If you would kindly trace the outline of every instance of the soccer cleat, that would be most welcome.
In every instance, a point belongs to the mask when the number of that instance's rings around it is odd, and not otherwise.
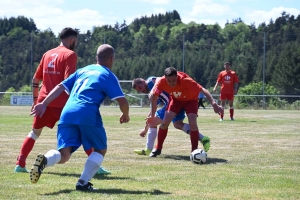
[[[156,149],[150,153],[149,157],[156,157],[156,156],[161,154],[161,150]]]
[[[210,138],[208,136],[204,136],[201,141],[202,144],[204,148],[205,152],[209,152],[208,151],[210,147]]]
[[[25,168],[27,167],[24,167],[24,168],[18,165],[17,164],[14,170],[14,172],[22,172],[27,173],[30,171]]]
[[[235,121],[234,118],[231,118],[231,121]]]
[[[31,169],[30,174],[30,179],[32,183],[37,183],[40,177],[43,170],[44,170],[46,163],[47,165],[47,160],[45,156],[41,154],[39,154],[36,158],[35,162]]]
[[[219,121],[223,121],[223,118],[220,118]]]
[[[133,151],[139,155],[149,155],[151,152],[151,150],[147,148],[146,148],[142,150],[135,150]]]
[[[100,168],[96,173],[96,174],[101,175],[107,175],[112,173],[108,170],[107,170],[102,166],[100,166]]]
[[[77,182],[76,186],[76,190],[83,191],[90,191],[99,190],[97,188],[93,188],[93,186],[92,188],[93,184],[89,182],[88,183],[84,185],[78,182]]]

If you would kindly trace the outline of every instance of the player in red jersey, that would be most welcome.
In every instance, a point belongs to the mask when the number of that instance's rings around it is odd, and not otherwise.
[[[159,95],[163,90],[169,94],[170,94],[170,102],[167,107],[162,123],[160,125],[157,138],[157,142],[156,149],[150,153],[149,157],[155,157],[161,154],[163,143],[167,135],[169,125],[172,120],[181,109],[185,110],[189,121],[190,129],[191,151],[192,151],[198,148],[199,133],[197,123],[198,101],[198,96],[201,91],[210,102],[215,112],[220,114],[224,112],[221,107],[217,105],[210,93],[204,88],[186,74],[182,72],[177,72],[176,68],[170,67],[165,70],[164,76],[158,79],[155,84],[153,88],[149,94],[149,98],[151,99],[151,115],[148,119],[148,124],[152,121],[155,116],[157,106],[156,102]]]
[[[33,77],[32,82],[33,105],[31,109],[38,103],[42,102],[53,88],[60,83],[70,75],[76,71],[77,56],[74,50],[78,40],[78,31],[68,27],[62,30],[60,34],[61,43],[59,46],[48,51],[44,54],[36,71]],[[61,112],[68,98],[68,94],[63,93],[48,106],[43,117],[34,117],[32,129],[23,142],[16,164],[15,172],[29,172],[26,168],[26,160],[34,145],[36,140],[41,134],[43,127],[48,127],[52,129],[57,121],[59,120]],[[102,167],[100,169],[98,174],[109,174],[111,173]],[[85,152],[89,155],[94,151],[91,149]],[[39,92],[39,84],[42,80],[42,86]]]
[[[239,79],[238,81],[238,77],[236,74],[232,69],[231,71],[231,65],[229,62],[225,62],[224,65],[225,70],[220,72],[215,86],[213,90],[215,92],[217,87],[220,86],[221,86],[220,98],[222,107],[224,108],[225,106],[226,100],[227,100],[230,107],[229,112],[230,110],[230,118],[233,122],[234,120],[233,116],[234,114],[234,109],[233,105],[234,95],[237,94],[238,85]],[[220,121],[223,121],[223,114],[221,114],[220,117]]]

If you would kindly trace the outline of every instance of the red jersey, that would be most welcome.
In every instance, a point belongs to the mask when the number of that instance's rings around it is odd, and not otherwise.
[[[167,82],[165,76],[164,76],[157,80],[156,81],[152,91],[156,95],[158,95],[163,91],[167,92],[173,98],[179,101],[183,101],[198,100],[198,96],[200,92],[201,90],[202,92],[202,86],[195,81],[186,74],[182,72],[177,72],[177,83],[174,87],[170,87]]]
[[[239,82],[238,78],[235,72],[231,70],[227,72],[226,70],[222,71],[221,71],[218,76],[217,82],[222,84],[221,87],[221,93],[224,94],[234,94],[234,84]]]
[[[33,77],[42,80],[42,87],[39,93],[38,99],[38,103],[42,102],[54,87],[60,83],[70,75],[76,71],[77,56],[75,52],[63,46],[59,46],[55,48],[48,51],[44,54],[36,71]],[[52,101],[49,105],[49,107],[56,107],[63,108],[68,98],[68,96],[64,91],[59,97]]]

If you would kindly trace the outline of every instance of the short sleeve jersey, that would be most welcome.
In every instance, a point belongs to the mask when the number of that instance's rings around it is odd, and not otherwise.
[[[39,92],[38,103],[43,101],[53,88],[65,79],[70,75],[76,71],[77,56],[75,52],[63,46],[59,46],[55,48],[48,51],[44,54],[36,71],[33,77],[42,80],[42,86]],[[63,108],[69,96],[65,93],[62,93],[61,95],[49,104],[49,107],[54,107]]]
[[[169,101],[169,94],[163,91],[159,96],[157,103],[158,106],[161,103],[165,105],[168,105]],[[151,76],[146,79],[146,83],[148,87],[149,91],[151,91],[154,86],[156,79],[156,77],[152,76]]]
[[[227,72],[226,70],[222,71],[221,71],[218,76],[217,82],[222,84],[221,87],[221,93],[224,94],[234,94],[234,84],[239,82],[238,78],[235,72],[231,70]]]
[[[183,101],[198,100],[198,96],[200,92],[201,90],[202,92],[202,86],[195,81],[186,74],[182,72],[177,72],[177,82],[176,86],[172,87],[169,86],[166,80],[165,76],[161,77],[160,79],[156,81],[153,91],[155,95],[159,95],[164,91],[168,93],[171,97],[179,101]]]
[[[110,98],[112,100],[122,97],[125,97],[120,86],[118,78],[110,71],[107,67],[94,64],[80,69],[78,70],[68,78],[62,82],[66,90],[70,95],[68,100],[63,110],[58,124],[75,124],[102,127],[102,119],[100,114],[99,107],[106,97]]]
[[[206,96],[201,92],[200,91],[198,98],[201,99],[199,98],[204,98]]]

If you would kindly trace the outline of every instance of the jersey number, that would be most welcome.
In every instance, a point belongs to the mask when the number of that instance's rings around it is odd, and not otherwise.
[[[48,63],[48,67],[50,68],[54,68],[55,66],[54,62],[55,62],[58,56],[58,53],[53,53],[52,55],[51,53],[52,60]]]
[[[78,79],[76,82],[76,86],[73,91],[73,94],[77,93],[78,95],[85,87],[85,86],[89,80],[88,78],[84,79]]]

